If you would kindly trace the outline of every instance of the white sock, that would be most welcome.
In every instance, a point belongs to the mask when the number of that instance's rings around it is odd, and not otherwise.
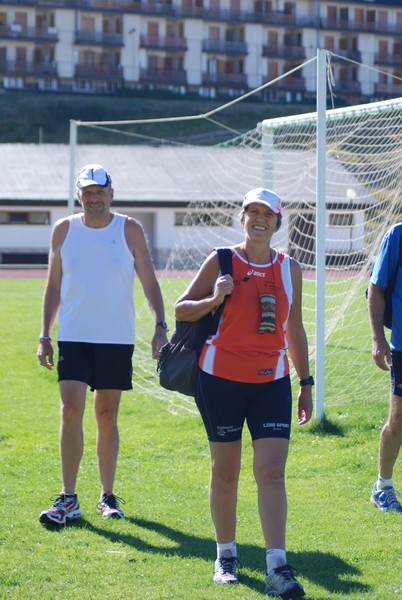
[[[392,477],[388,479],[382,478],[379,474],[378,478],[377,483],[376,485],[378,490],[382,489],[386,487],[394,487],[393,480],[393,478]]]
[[[237,548],[236,543],[234,540],[233,542],[221,544],[222,543],[217,543],[217,556],[218,558],[222,557],[226,557],[227,558],[231,556],[233,557],[237,557]],[[227,553],[230,552],[230,555]]]
[[[285,550],[281,549],[268,549],[266,553],[267,573],[276,568],[282,566],[286,564],[286,554]]]

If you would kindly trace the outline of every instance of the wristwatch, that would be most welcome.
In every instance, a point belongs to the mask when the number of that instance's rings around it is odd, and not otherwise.
[[[160,321],[156,322],[155,328],[156,327],[161,327],[166,330],[168,329],[168,325],[167,325],[166,321]]]
[[[307,385],[311,385],[313,386],[315,384],[314,379],[312,375],[309,376],[309,377],[305,379],[301,379],[299,382],[299,385],[302,387]]]

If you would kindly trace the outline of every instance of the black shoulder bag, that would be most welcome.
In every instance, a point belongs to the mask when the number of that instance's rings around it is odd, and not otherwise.
[[[168,390],[178,392],[190,396],[195,396],[198,368],[198,359],[208,335],[216,333],[224,305],[224,301],[214,313],[210,312],[196,322],[176,321],[175,329],[169,342],[160,349],[157,369],[160,385]],[[221,274],[232,274],[232,254],[230,248],[217,248]]]

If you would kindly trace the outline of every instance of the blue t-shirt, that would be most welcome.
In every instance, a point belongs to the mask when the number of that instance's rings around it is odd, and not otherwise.
[[[397,266],[399,258],[399,249],[400,239],[402,235],[402,223],[398,223],[390,228],[385,234],[380,246],[374,265],[370,279],[370,282],[383,288],[387,288]],[[402,269],[399,265],[392,297],[393,314],[390,344],[392,350],[402,351]]]

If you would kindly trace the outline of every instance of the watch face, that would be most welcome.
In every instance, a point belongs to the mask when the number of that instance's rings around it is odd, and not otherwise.
[[[165,329],[167,329],[167,323],[165,321],[161,321],[156,323],[156,326],[159,326]]]

